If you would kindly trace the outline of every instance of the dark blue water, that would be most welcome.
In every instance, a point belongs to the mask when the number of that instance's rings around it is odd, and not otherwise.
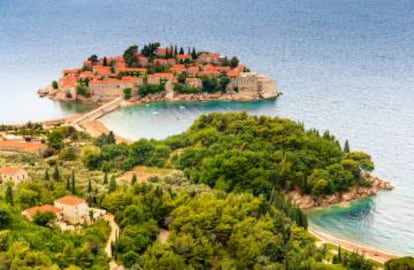
[[[396,190],[356,204],[349,208],[338,208],[312,213],[310,217],[314,224],[333,234],[387,250],[408,254],[414,254],[414,141],[414,1],[357,0],[205,1],[50,1],[14,1],[0,0],[0,122],[18,122],[50,118],[66,114],[79,108],[64,109],[59,104],[36,98],[35,91],[58,76],[62,68],[78,66],[84,57],[95,53],[101,56],[119,54],[126,46],[137,42],[160,41],[166,44],[176,43],[237,56],[253,70],[270,75],[277,80],[279,89],[286,94],[276,102],[252,103],[152,104],[148,107],[127,108],[107,116],[103,120],[118,132],[128,137],[152,137],[161,138],[186,129],[196,115],[211,111],[246,110],[256,113],[288,117],[305,122],[308,127],[331,130],[343,141],[349,138],[352,149],[360,149],[371,153],[377,165],[376,174],[392,180],[398,186]]]

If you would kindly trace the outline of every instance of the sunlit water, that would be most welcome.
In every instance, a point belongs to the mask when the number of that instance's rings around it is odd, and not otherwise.
[[[332,208],[328,211],[317,211],[310,214],[311,222],[332,234],[386,250],[408,254],[414,254],[414,141],[414,1],[350,0],[214,1],[140,1],[48,1],[0,0],[0,122],[7,123],[53,118],[84,109],[64,106],[36,97],[35,91],[58,76],[62,68],[78,66],[84,57],[95,53],[100,56],[119,54],[127,46],[136,42],[160,41],[166,44],[176,43],[237,56],[253,70],[270,75],[277,80],[279,89],[286,93],[275,102],[231,103],[227,102],[191,103],[159,103],[122,109],[106,116],[103,121],[118,133],[131,138],[149,137],[160,138],[185,130],[199,114],[214,111],[233,111],[246,110],[252,113],[289,117],[321,130],[330,129],[342,142],[349,138],[352,148],[370,152],[376,163],[376,173],[382,177],[391,179],[397,187],[394,191],[382,193],[375,198],[356,203],[350,208]]]

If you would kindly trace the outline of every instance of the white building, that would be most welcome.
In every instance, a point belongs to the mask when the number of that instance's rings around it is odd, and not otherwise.
[[[14,183],[15,184],[19,184],[29,178],[28,173],[24,170],[19,168],[13,167],[2,167],[4,168],[0,168],[0,183],[3,183],[9,181]]]
[[[73,196],[65,196],[54,201],[54,206],[62,210],[63,219],[69,223],[78,224],[82,224],[88,221],[89,217],[89,212],[90,208],[84,199]]]

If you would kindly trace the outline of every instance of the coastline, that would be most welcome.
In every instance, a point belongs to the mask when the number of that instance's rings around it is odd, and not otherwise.
[[[332,244],[336,246],[340,246],[344,249],[352,252],[356,252],[363,255],[367,258],[377,262],[382,263],[382,264],[391,259],[402,257],[403,255],[385,251],[375,248],[366,246],[349,241],[329,234],[325,232],[320,231],[319,229],[314,226],[308,226],[308,232],[312,235],[318,239],[321,244],[328,243]]]

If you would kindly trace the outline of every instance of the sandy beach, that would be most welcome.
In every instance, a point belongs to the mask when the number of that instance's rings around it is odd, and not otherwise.
[[[110,131],[102,122],[98,120],[93,120],[95,121],[90,121],[82,124],[81,126],[85,129],[85,131],[93,137],[97,137],[104,133],[104,134],[108,134]],[[125,138],[114,133],[117,143],[127,143],[127,144],[132,142],[132,140]]]
[[[328,234],[320,231],[316,228],[311,226],[307,228],[309,232],[323,243],[330,243],[345,249],[349,251],[354,251],[368,258],[378,262],[383,263],[391,259],[400,257],[402,256],[393,253],[384,251],[370,247],[368,247],[351,242],[334,236]]]

